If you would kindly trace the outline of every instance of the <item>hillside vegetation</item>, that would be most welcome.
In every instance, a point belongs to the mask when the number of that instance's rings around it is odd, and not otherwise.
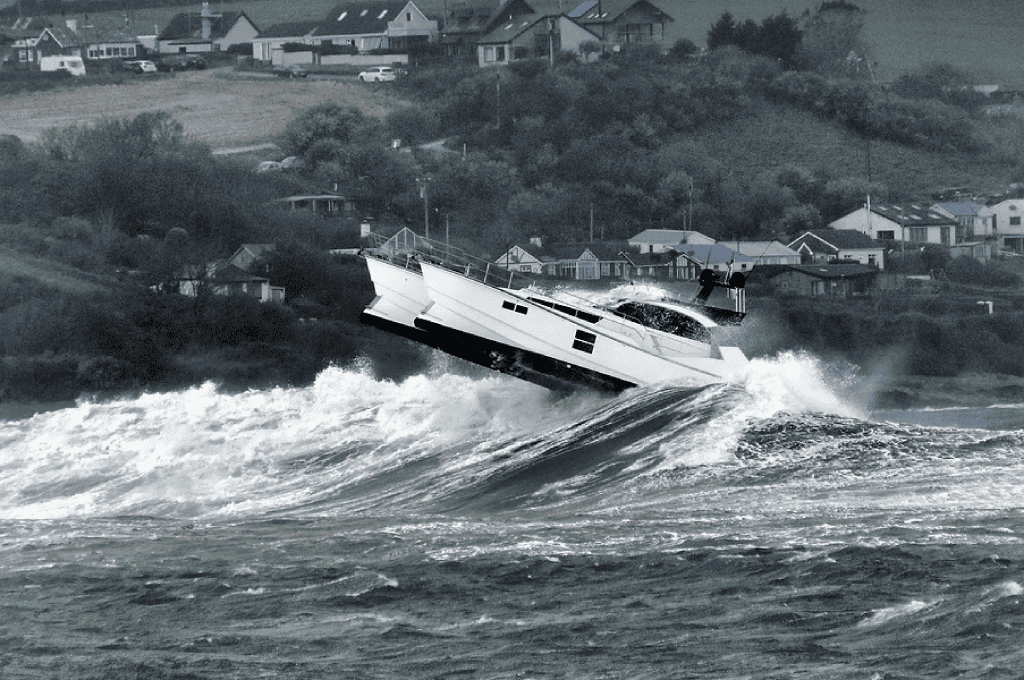
[[[0,139],[0,211],[10,223],[0,234],[0,246],[27,256],[58,261],[106,281],[105,290],[72,290],[27,272],[3,274],[8,295],[0,306],[0,388],[7,399],[64,398],[82,392],[158,387],[214,379],[235,387],[306,382],[330,362],[348,362],[365,355],[380,375],[396,377],[424,367],[429,358],[420,349],[357,325],[357,313],[374,295],[360,262],[329,259],[323,250],[358,244],[356,223],[311,219],[283,212],[269,203],[274,197],[337,186],[385,225],[423,227],[422,182],[427,185],[427,220],[469,250],[494,257],[514,242],[538,235],[557,241],[629,237],[645,227],[694,228],[717,238],[788,238],[860,206],[868,192],[880,199],[917,200],[939,185],[1002,185],[1018,176],[1019,123],[983,118],[972,103],[926,87],[928,72],[884,90],[861,78],[784,67],[776,60],[725,44],[705,59],[694,59],[683,46],[667,55],[644,49],[626,50],[593,63],[524,61],[501,71],[446,67],[417,69],[395,89],[395,108],[380,118],[342,101],[325,101],[299,112],[275,138],[282,154],[301,159],[291,172],[258,174],[187,136],[172,112],[145,112],[125,120],[105,118],[91,125],[46,130],[36,145]],[[748,339],[753,351],[768,354],[796,346],[864,364],[876,353],[902,355],[901,369],[924,375],[969,370],[1024,374],[1013,348],[1024,331],[1020,303],[1008,293],[998,315],[981,320],[961,306],[868,303],[832,310],[823,326],[802,302],[774,308],[787,331]],[[172,293],[175,272],[227,256],[245,242],[273,242],[280,246],[267,264],[272,280],[303,306],[277,307],[207,295],[185,299]],[[1018,280],[948,262],[951,285],[967,285],[970,296]],[[414,146],[442,136],[455,152],[441,153]]]

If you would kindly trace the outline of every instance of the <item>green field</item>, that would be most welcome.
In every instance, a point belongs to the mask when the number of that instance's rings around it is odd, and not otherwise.
[[[958,0],[857,0],[857,4],[866,10],[864,37],[871,50],[877,79],[885,83],[925,63],[948,63],[976,74],[981,83],[996,83],[1015,88],[1024,87],[1024,41],[1020,37],[1024,22],[1020,3],[1015,0],[975,0],[969,3]],[[705,45],[707,30],[724,11],[730,11],[738,20],[752,19],[758,22],[770,15],[785,11],[791,16],[798,16],[820,4],[820,0],[658,0],[658,4],[676,20],[668,28],[669,42],[685,38],[701,46]],[[212,2],[213,10],[242,10],[262,29],[279,22],[322,18],[339,3],[335,0],[308,0],[298,3],[282,0],[251,0],[247,2]],[[148,32],[148,27],[161,28],[182,8],[167,8],[159,10],[130,10],[137,32]],[[577,4],[577,0],[536,0],[533,4],[538,9],[567,12]],[[427,12],[439,16],[445,5],[444,0],[422,0],[416,4]],[[197,1],[191,11],[199,10]]]

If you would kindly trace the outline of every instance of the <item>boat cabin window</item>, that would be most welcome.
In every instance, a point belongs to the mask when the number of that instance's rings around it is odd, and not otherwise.
[[[686,314],[660,306],[637,302],[624,302],[614,309],[615,313],[628,319],[635,321],[653,329],[703,342],[710,342],[711,336],[709,330],[696,320]]]
[[[534,297],[530,297],[529,300],[537,304],[545,307],[554,309],[565,314],[576,317],[583,321],[590,323],[597,323],[600,319],[599,315],[588,312],[565,305]]]

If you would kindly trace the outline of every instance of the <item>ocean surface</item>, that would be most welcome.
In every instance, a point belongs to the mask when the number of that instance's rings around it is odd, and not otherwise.
[[[871,413],[847,395],[849,386],[811,356],[786,354],[753,361],[742,382],[693,390],[667,385],[610,395],[556,395],[509,377],[452,370],[440,357],[436,370],[395,383],[379,380],[360,366],[328,369],[309,387],[224,394],[214,386],[74,406],[0,424],[0,679],[277,679],[816,678],[874,680],[905,678],[1024,678],[1024,405]]]

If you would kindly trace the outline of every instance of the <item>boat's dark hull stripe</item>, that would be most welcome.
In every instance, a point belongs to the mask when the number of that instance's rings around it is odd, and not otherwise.
[[[360,318],[362,322],[440,350],[459,358],[557,391],[567,391],[583,387],[604,391],[617,392],[635,386],[635,384],[585,368],[554,360],[548,357],[483,338],[418,318],[415,329],[398,323],[392,322],[375,315],[363,313]]]

